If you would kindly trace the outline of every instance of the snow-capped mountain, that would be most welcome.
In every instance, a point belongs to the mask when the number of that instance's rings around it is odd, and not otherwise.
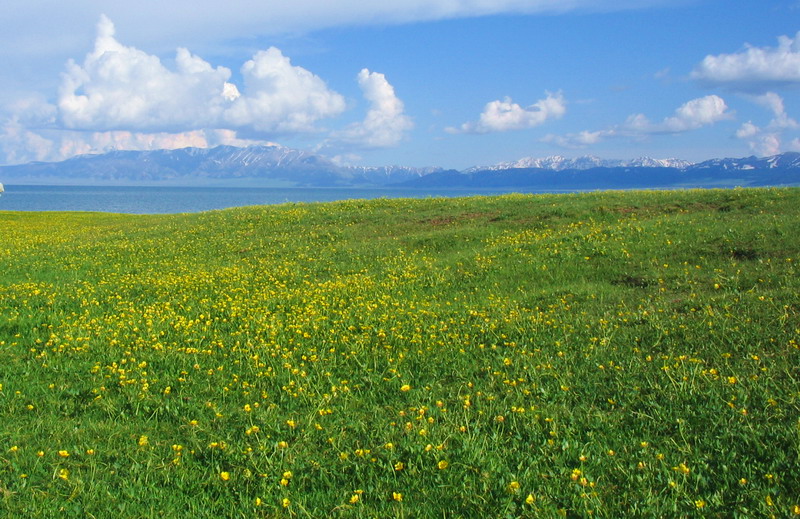
[[[0,176],[13,182],[30,183],[120,183],[124,184],[147,183],[168,183],[184,185],[217,185],[231,183],[268,186],[339,186],[363,185],[376,186],[402,182],[437,171],[442,168],[380,167],[345,167],[337,165],[326,157],[309,152],[276,145],[243,147],[222,146],[206,149],[194,148],[142,151],[112,151],[104,154],[79,156],[57,163],[32,163],[23,165],[0,167]]]
[[[751,157],[736,159],[715,159],[695,164],[675,159],[661,159],[641,158],[628,161],[612,161],[591,157],[568,159],[558,156],[537,159],[529,158],[482,168],[472,168],[460,172],[446,171],[427,175],[405,185],[412,187],[426,187],[431,188],[454,187],[476,189],[519,189],[539,191],[563,191],[609,189],[679,188],[696,187],[775,186],[800,185],[800,153],[786,153],[779,155],[761,158]]]
[[[207,149],[189,148],[173,150],[133,151],[114,151],[99,155],[86,155],[55,163],[35,163],[13,166],[0,166],[0,179],[7,184],[72,184],[95,185],[110,184],[143,185],[150,184],[285,187],[369,187],[392,186],[418,188],[516,188],[528,190],[624,189],[630,188],[712,186],[800,185],[800,153],[790,153],[760,158],[755,157],[714,159],[695,164],[676,159],[654,159],[646,157],[630,160],[608,160],[590,156],[575,158],[556,156],[541,158],[527,158],[486,167],[477,167],[462,171],[398,166],[370,167],[341,166],[320,154],[274,145],[242,147],[223,146]]]
[[[586,156],[575,158],[567,158],[557,155],[540,158],[527,157],[511,162],[503,162],[491,166],[473,167],[463,171],[467,173],[478,171],[492,171],[512,169],[532,168],[556,171],[573,170],[585,170],[595,168],[633,167],[665,167],[683,169],[691,165],[691,162],[673,158],[663,159],[655,159],[647,157],[642,157],[631,160],[614,160],[604,159],[594,156]]]
[[[695,164],[692,168],[697,170],[710,169],[733,170],[762,170],[791,169],[800,168],[800,153],[796,152],[787,152],[782,154],[766,157],[759,158],[754,156],[743,158],[737,158],[714,159]]]
[[[685,169],[690,167],[694,164],[691,162],[675,158],[657,159],[646,157],[642,157],[628,161],[624,161],[619,167],[657,167],[681,169]]]

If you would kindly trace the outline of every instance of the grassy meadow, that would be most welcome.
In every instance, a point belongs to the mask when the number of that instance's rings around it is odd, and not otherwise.
[[[0,517],[287,517],[472,518],[553,517],[798,517],[800,507],[800,189],[739,189],[363,201],[254,207],[181,215],[0,212]]]

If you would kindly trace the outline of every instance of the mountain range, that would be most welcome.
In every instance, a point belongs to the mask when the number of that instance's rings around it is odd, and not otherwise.
[[[479,166],[468,168],[464,173],[472,173],[478,171],[493,171],[509,169],[525,169],[529,168],[559,171],[574,169],[575,170],[583,170],[601,167],[605,168],[624,167],[669,167],[681,169],[691,166],[691,162],[678,159],[653,159],[646,156],[631,160],[613,160],[603,159],[593,156],[585,156],[572,159],[557,155],[543,158],[528,157],[511,162],[503,162],[489,166]]]
[[[0,181],[10,184],[97,185],[180,185],[290,187],[395,187],[418,188],[483,188],[541,190],[583,190],[606,189],[800,185],[800,153],[790,152],[768,157],[725,158],[693,163],[677,159],[655,159],[644,157],[632,160],[608,160],[590,156],[571,158],[559,156],[528,158],[458,171],[439,167],[419,168],[399,166],[373,167],[342,166],[321,155],[276,145],[243,147],[222,146],[206,149],[194,148],[142,151],[113,151],[103,154],[77,156],[61,162],[34,162],[22,165],[0,166]]]
[[[211,148],[185,148],[172,150],[112,151],[104,154],[80,155],[61,162],[34,162],[22,165],[0,166],[0,176],[6,183],[37,184],[112,184],[121,185],[142,184],[199,185],[254,185],[268,187],[313,186],[379,186],[402,182],[441,170],[441,168],[377,167],[342,167],[323,156],[278,145],[244,147],[222,146]]]

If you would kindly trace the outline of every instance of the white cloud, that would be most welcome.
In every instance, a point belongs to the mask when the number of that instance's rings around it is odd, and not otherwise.
[[[82,154],[96,154],[116,150],[137,150],[178,149],[188,147],[208,148],[220,145],[242,146],[275,144],[269,141],[246,139],[240,139],[235,131],[218,129],[206,130],[195,130],[175,133],[165,132],[148,133],[118,130],[112,131],[92,132],[65,130],[41,130],[37,133],[28,130],[16,121],[12,119],[5,122],[0,129],[0,151],[5,157],[5,163],[15,164],[33,161],[58,161]]]
[[[400,143],[407,131],[413,129],[413,122],[404,112],[403,102],[396,96],[393,86],[388,82],[383,74],[362,69],[358,76],[358,82],[364,96],[370,103],[370,107],[363,121],[352,124],[341,131],[332,133],[333,140],[354,144],[363,148],[381,148],[394,146]]]
[[[114,149],[172,149],[191,146],[206,147],[224,144],[244,145],[266,141],[238,139],[237,130],[253,135],[289,134],[319,131],[316,125],[320,120],[340,115],[346,107],[342,96],[328,88],[324,81],[304,68],[295,66],[275,47],[258,52],[241,69],[243,84],[241,88],[230,82],[231,71],[224,67],[215,67],[182,47],[177,50],[173,69],[168,68],[159,58],[133,47],[122,45],[115,37],[114,24],[103,15],[98,24],[94,47],[81,64],[71,60],[67,63],[55,105],[47,102],[42,95],[31,95],[5,108],[11,115],[0,121],[0,149],[5,163],[16,163],[34,160],[61,160],[77,154],[105,152]]]
[[[86,56],[82,66],[70,61],[67,65],[58,99],[59,119],[66,128],[89,130],[117,130],[168,131],[186,128],[235,128],[277,133],[314,131],[317,120],[338,115],[346,108],[343,97],[329,89],[321,79],[303,68],[291,65],[290,60],[274,47],[258,53],[241,68],[245,86],[242,91],[229,81],[232,72],[224,67],[215,67],[182,47],[177,51],[174,71],[167,68],[159,58],[132,47],[123,46],[114,37],[114,24],[104,16],[99,23],[94,50]]]
[[[794,38],[784,36],[778,37],[778,47],[755,47],[747,45],[742,51],[731,54],[709,55],[693,70],[691,78],[704,82],[724,85],[743,90],[762,90],[776,85],[800,83],[800,31]]]
[[[4,155],[6,163],[13,164],[34,161],[41,161],[48,160],[53,152],[53,143],[49,140],[37,134],[26,129],[15,117],[5,122],[0,130],[0,151]]]
[[[754,102],[767,109],[772,113],[773,117],[766,127],[760,127],[749,121],[743,124],[735,134],[737,138],[746,140],[751,150],[762,156],[774,155],[787,150],[794,150],[794,140],[784,145],[784,134],[788,131],[799,129],[800,125],[786,113],[782,97],[773,92],[768,92],[762,95],[750,97]]]
[[[657,132],[678,133],[700,128],[732,117],[725,102],[721,97],[714,95],[710,95],[704,97],[692,100],[684,104],[677,109],[674,116],[665,119],[663,123],[652,127],[649,131],[654,133]]]
[[[566,111],[566,103],[561,93],[552,94],[547,92],[547,97],[527,107],[523,107],[513,102],[510,98],[506,97],[503,101],[497,100],[487,103],[478,120],[465,123],[457,128],[450,127],[445,129],[450,133],[484,133],[528,129],[541,125],[548,120],[561,118]]]
[[[759,127],[755,125],[750,121],[749,121],[745,123],[744,122],[735,135],[737,138],[744,139],[750,138],[755,136],[761,131]]]
[[[260,51],[250,60],[244,64],[241,70],[244,80],[244,88],[241,95],[234,99],[231,107],[224,112],[223,121],[233,127],[250,127],[258,131],[286,133],[315,131],[315,124],[318,120],[336,116],[345,110],[345,99],[339,94],[328,89],[324,81],[307,70],[293,65],[277,48],[272,47],[265,51]]]
[[[747,137],[750,148],[753,152],[759,156],[771,156],[781,153],[782,145],[780,135],[775,133],[765,132],[758,128],[754,135]]]
[[[137,43],[148,47],[175,48],[176,40],[193,48],[203,47],[209,41],[218,43],[239,38],[242,34],[257,35],[293,34],[332,27],[375,24],[394,24],[510,13],[555,13],[578,10],[615,11],[669,3],[675,0],[383,0],[379,2],[310,0],[297,0],[290,2],[265,2],[261,0],[231,0],[227,2],[212,0],[141,0],[134,2],[98,2],[94,0],[71,0],[67,2],[54,2],[50,0],[27,0],[23,2],[0,2],[0,20],[5,20],[9,30],[0,31],[0,57],[9,52],[40,56],[68,48],[67,55],[76,52],[83,43],[82,38],[65,27],[80,27],[95,20],[101,8],[126,31],[143,28]]]
[[[653,123],[644,114],[634,114],[628,117],[623,124],[613,126],[603,130],[572,133],[561,136],[549,135],[544,138],[543,142],[553,143],[566,148],[583,148],[609,138],[622,137],[641,139],[650,135],[683,133],[701,128],[723,120],[731,119],[733,116],[724,100],[716,95],[711,95],[691,100],[676,109],[674,115],[666,118],[661,123]]]
[[[785,110],[783,98],[774,92],[768,92],[754,98],[754,101],[758,104],[767,108],[773,113],[774,117],[770,123],[770,127],[776,129],[795,129],[799,127],[798,122],[789,117]]]

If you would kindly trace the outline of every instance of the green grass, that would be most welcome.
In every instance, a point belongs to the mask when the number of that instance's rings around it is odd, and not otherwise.
[[[790,517],[800,515],[800,189],[750,189],[366,201],[252,207],[197,214],[145,216],[80,213],[0,213],[0,516],[7,517],[699,517]]]

